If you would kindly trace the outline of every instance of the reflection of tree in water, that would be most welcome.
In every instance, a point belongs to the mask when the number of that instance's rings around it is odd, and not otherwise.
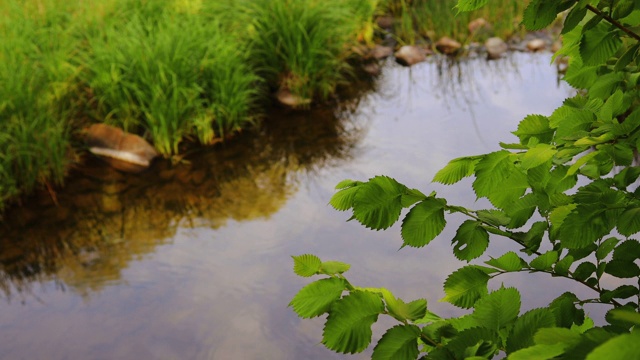
[[[62,291],[68,287],[85,296],[111,283],[120,281],[122,271],[133,261],[153,252],[158,245],[170,242],[179,227],[207,226],[215,229],[221,227],[230,219],[240,221],[268,217],[278,211],[296,190],[299,175],[320,169],[348,159],[361,134],[357,124],[336,117],[330,109],[271,116],[259,130],[250,131],[235,139],[208,149],[202,149],[188,157],[184,164],[173,166],[161,160],[148,171],[135,175],[124,175],[105,166],[100,160],[90,159],[84,167],[73,172],[63,190],[57,194],[57,207],[47,193],[29,199],[26,206],[11,209],[0,229],[0,288],[8,299],[29,294],[32,284],[54,282]]]

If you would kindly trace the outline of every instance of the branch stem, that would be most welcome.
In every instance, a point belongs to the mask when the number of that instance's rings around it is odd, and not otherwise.
[[[613,25],[621,30],[634,39],[640,42],[640,35],[635,33],[613,18],[607,14],[601,11],[592,5],[587,5],[586,8],[590,11],[603,18],[609,22]]]

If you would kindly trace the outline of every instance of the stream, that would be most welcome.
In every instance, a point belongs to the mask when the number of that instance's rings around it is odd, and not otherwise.
[[[26,200],[23,206],[10,209],[0,232],[0,358],[14,359],[370,359],[372,347],[358,355],[338,355],[321,346],[323,319],[300,320],[287,305],[299,289],[312,280],[295,276],[291,256],[312,253],[325,260],[339,260],[353,265],[346,275],[353,285],[386,287],[405,300],[427,298],[429,309],[445,317],[464,313],[440,300],[444,295],[442,285],[448,275],[462,265],[451,253],[451,241],[462,218],[448,217],[446,230],[428,246],[420,249],[403,248],[398,225],[386,231],[371,232],[327,205],[337,183],[345,178],[364,180],[377,175],[386,174],[427,194],[433,190],[453,204],[478,208],[488,205],[474,196],[468,178],[450,187],[431,183],[434,174],[453,158],[499,150],[499,142],[517,142],[512,132],[524,115],[549,114],[574,92],[560,81],[550,54],[513,53],[501,60],[468,59],[456,64],[435,58],[407,69],[389,61],[378,79],[355,98],[344,102],[338,109],[315,109],[309,112],[276,110],[267,117],[260,129],[246,131],[230,141],[188,154],[183,162],[176,165],[160,160],[143,174],[123,174],[106,166],[101,160],[88,157],[83,165],[72,170],[65,187],[52,195],[45,191]],[[590,295],[572,282],[524,273],[491,281],[490,287],[515,286],[522,292],[523,310],[543,306],[566,290]],[[517,248],[503,240],[494,239],[483,259]],[[393,322],[382,318],[374,327],[374,343]],[[598,316],[603,310],[594,305],[589,311]]]

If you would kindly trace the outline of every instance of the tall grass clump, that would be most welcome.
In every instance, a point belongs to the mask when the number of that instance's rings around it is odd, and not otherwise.
[[[224,32],[216,21],[205,20],[198,12],[177,12],[158,3],[122,2],[129,5],[125,13],[115,16],[109,24],[102,28],[100,36],[93,36],[87,39],[88,51],[84,61],[86,68],[83,78],[90,90],[93,112],[92,116],[97,120],[118,125],[131,132],[147,132],[159,152],[168,157],[179,152],[178,146],[184,137],[196,136],[202,143],[209,144],[216,138],[244,126],[256,116],[253,112],[259,93],[259,79],[247,62],[248,53],[244,43]]]
[[[56,7],[56,1],[40,2],[38,8],[30,8],[19,2],[9,1],[0,6],[2,17],[0,21],[0,209],[11,199],[42,184],[62,183],[70,158],[70,132],[74,111],[73,99],[77,90],[76,79],[78,68],[73,62],[77,46],[71,35],[72,29],[68,22],[70,11],[63,7]]]
[[[351,70],[348,59],[352,54],[352,46],[356,43],[358,33],[363,30],[363,18],[372,17],[375,1],[317,0],[257,0],[248,4],[245,15],[250,21],[249,32],[255,59],[261,73],[272,87],[289,90],[294,94],[307,99],[317,98],[323,100],[333,93],[338,85],[344,82]]]
[[[468,39],[475,40],[485,40],[481,38],[493,35],[507,38],[519,32],[521,16],[529,1],[513,0],[496,0],[488,2],[483,8],[472,12],[458,12],[455,8],[458,0],[386,0],[382,7],[398,19],[394,31],[399,40],[405,43],[413,43],[420,38],[448,36],[463,41]],[[492,31],[480,34],[470,34],[468,27],[469,22],[478,18],[483,18],[491,24]]]

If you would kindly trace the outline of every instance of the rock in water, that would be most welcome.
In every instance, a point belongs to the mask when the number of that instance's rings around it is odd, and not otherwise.
[[[286,106],[294,108],[298,108],[308,106],[311,104],[311,99],[306,98],[293,94],[290,90],[286,89],[281,89],[277,91],[275,95],[279,103]]]
[[[152,159],[158,156],[156,149],[141,137],[133,134],[126,133],[119,128],[104,124],[95,124],[84,130],[85,140],[90,152],[106,160],[110,165],[119,170],[127,172],[139,172],[149,167]]]
[[[546,43],[544,40],[540,39],[534,39],[527,42],[527,49],[534,52],[542,50],[546,48]]]
[[[372,57],[379,60],[382,59],[386,58],[392,55],[393,53],[393,48],[386,46],[379,45],[375,45],[375,47],[371,50],[370,55]]]
[[[489,59],[496,59],[501,57],[508,49],[507,45],[501,38],[495,37],[491,37],[485,42],[485,46]]]
[[[436,42],[435,46],[438,51],[446,55],[453,55],[458,52],[462,45],[458,42],[450,38],[445,36]]]
[[[415,64],[426,60],[426,52],[424,49],[414,46],[405,45],[400,48],[395,54],[397,62],[401,64],[406,66],[410,66]]]

